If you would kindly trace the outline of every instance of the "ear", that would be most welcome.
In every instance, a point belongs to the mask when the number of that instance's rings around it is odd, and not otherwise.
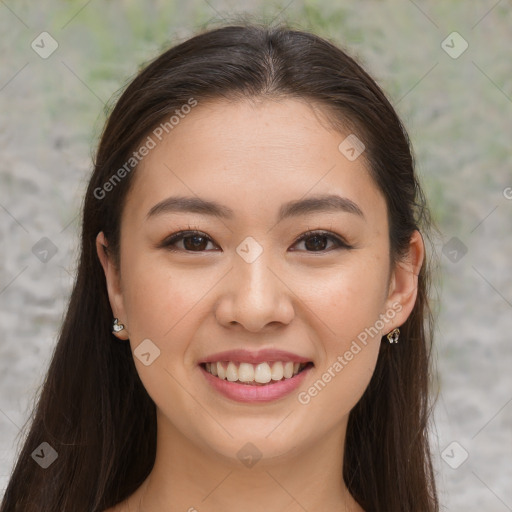
[[[128,332],[125,321],[126,317],[125,312],[119,274],[118,270],[113,263],[107,250],[108,244],[103,232],[99,232],[96,238],[96,245],[97,253],[104,271],[106,279],[107,289],[110,304],[115,318],[119,318],[119,323],[124,324],[125,329],[115,334],[119,339],[128,340]]]
[[[424,259],[425,253],[424,245],[422,237],[419,231],[415,230],[410,239],[408,252],[401,260],[397,262],[392,272],[386,304],[389,310],[395,303],[395,307],[398,303],[402,309],[394,308],[397,312],[394,318],[393,325],[389,330],[390,331],[404,323],[407,319],[412,311],[416,301],[418,286],[418,276]]]

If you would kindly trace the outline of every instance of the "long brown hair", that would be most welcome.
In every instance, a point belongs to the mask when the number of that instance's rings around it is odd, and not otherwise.
[[[387,202],[392,262],[400,261],[415,229],[427,235],[430,217],[418,182],[408,136],[391,104],[373,79],[350,57],[336,45],[313,34],[282,26],[272,27],[249,22],[207,30],[166,51],[141,70],[119,98],[104,128],[84,202],[79,266],[69,305],[40,395],[30,421],[30,429],[11,475],[0,512],[101,512],[130,496],[151,472],[156,452],[156,408],[138,377],[129,344],[120,342],[111,333],[112,314],[103,273],[96,251],[95,238],[103,230],[115,261],[119,264],[120,220],[124,201],[136,170],[125,166],[150,131],[193,99],[198,102],[216,98],[292,97],[309,99],[324,107],[334,125],[343,130],[350,129],[366,145],[365,156],[371,173]],[[344,478],[350,492],[367,512],[434,512],[439,510],[428,438],[428,423],[431,408],[429,389],[433,319],[428,303],[430,269],[426,258],[419,275],[417,300],[411,315],[401,327],[401,341],[397,346],[382,342],[375,372],[362,398],[349,414],[344,461]],[[45,470],[30,455],[45,441],[59,454],[57,460]],[[105,185],[123,165],[126,172],[106,190]]]

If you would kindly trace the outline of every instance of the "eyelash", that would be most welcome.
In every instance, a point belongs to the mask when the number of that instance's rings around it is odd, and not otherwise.
[[[340,237],[330,232],[322,230],[308,230],[293,242],[293,245],[313,237],[318,236],[324,237],[335,243],[335,247],[327,250],[313,251],[304,251],[311,253],[325,253],[334,250],[344,249],[347,250],[354,248]],[[189,225],[189,229],[180,231],[173,234],[167,238],[160,244],[160,248],[164,248],[170,251],[175,252],[200,253],[210,251],[192,251],[184,249],[178,249],[172,248],[172,245],[178,241],[190,237],[199,236],[213,242],[211,238],[203,232],[192,228]]]

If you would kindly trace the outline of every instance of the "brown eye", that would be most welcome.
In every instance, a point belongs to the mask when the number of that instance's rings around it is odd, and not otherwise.
[[[328,232],[322,231],[310,231],[303,235],[296,241],[294,245],[300,242],[304,242],[305,246],[307,252],[328,252],[333,249],[349,249],[352,247],[339,237]],[[335,245],[327,249],[329,242],[331,242]]]
[[[199,231],[181,231],[172,235],[163,242],[160,246],[171,251],[201,252],[207,251],[208,242],[215,245],[209,236]],[[329,232],[321,231],[309,231],[300,237],[294,244],[304,243],[305,252],[327,252],[337,249],[351,249],[351,246],[338,236]],[[182,242],[181,247],[177,245]],[[331,246],[328,245],[331,241]]]
[[[164,241],[161,246],[169,249],[170,250],[184,250],[188,252],[204,252],[208,243],[211,242],[211,238],[202,232],[194,231],[182,231],[172,235],[172,236]],[[182,247],[176,247],[179,242],[183,241]]]
[[[184,246],[186,250],[204,250],[208,242],[204,236],[198,235],[183,236]]]

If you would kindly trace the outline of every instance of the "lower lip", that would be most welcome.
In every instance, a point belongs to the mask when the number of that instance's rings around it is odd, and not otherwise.
[[[298,388],[304,380],[312,366],[308,367],[293,377],[279,381],[275,381],[271,383],[262,386],[248,385],[238,383],[219,378],[206,371],[206,369],[200,366],[201,370],[209,384],[217,391],[228,398],[240,402],[267,402],[279,399],[289,394]]]

